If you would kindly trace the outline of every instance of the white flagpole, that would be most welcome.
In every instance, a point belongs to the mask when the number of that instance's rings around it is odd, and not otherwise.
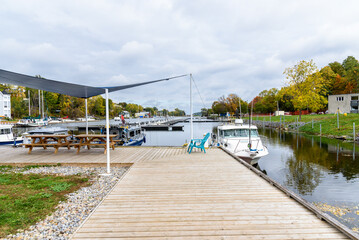
[[[85,107],[86,115],[85,113],[86,117],[86,134],[88,134],[88,111],[87,98],[85,100]]]
[[[108,93],[108,89],[105,89],[106,101],[106,140],[107,158],[107,174],[110,174],[110,145],[109,140],[110,142],[109,133],[109,108]]]
[[[193,139],[193,110],[192,95],[192,74],[190,74],[190,129],[191,139]]]

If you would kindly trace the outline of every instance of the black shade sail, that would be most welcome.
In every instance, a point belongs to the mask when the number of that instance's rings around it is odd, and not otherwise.
[[[105,89],[108,89],[108,92],[112,92],[122,90],[139,86],[158,82],[186,76],[187,75],[183,75],[177,76],[156,80],[144,82],[125,85],[120,86],[106,87],[93,87],[89,86],[70,83],[63,82],[44,78],[40,78],[31,76],[8,71],[0,69],[0,83],[10,84],[14,85],[21,86],[48,91],[81,98],[87,98],[105,93]]]

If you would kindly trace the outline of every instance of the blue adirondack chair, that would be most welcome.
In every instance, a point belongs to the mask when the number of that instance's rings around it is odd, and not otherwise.
[[[203,139],[192,139],[188,147],[187,152],[190,154],[192,151],[193,147],[198,148],[199,148],[205,152],[203,153],[206,153],[204,145],[206,141],[207,141],[210,136],[210,133],[207,133]]]

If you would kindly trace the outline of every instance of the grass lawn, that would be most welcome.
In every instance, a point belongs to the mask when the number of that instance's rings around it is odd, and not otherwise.
[[[302,115],[300,121],[308,123],[300,128],[299,130],[306,133],[311,134],[320,134],[320,124],[322,127],[322,135],[331,136],[348,136],[349,138],[353,138],[353,121],[355,124],[355,130],[356,134],[359,133],[359,114],[348,114],[345,117],[344,114],[339,114],[339,130],[337,124],[337,114],[323,114],[321,115]],[[253,113],[253,120],[268,121],[276,122],[283,121],[287,123],[296,122],[299,116],[298,115],[290,116],[271,116],[273,117],[265,116],[266,117],[258,116],[258,117]],[[313,129],[311,123],[313,120]]]
[[[53,212],[60,201],[64,201],[65,199],[64,195],[73,192],[82,187],[88,185],[88,179],[77,175],[65,176],[30,174],[14,173],[10,171],[12,167],[10,166],[0,166],[0,237],[5,237],[6,235],[16,233],[18,229],[25,229],[42,219]]]

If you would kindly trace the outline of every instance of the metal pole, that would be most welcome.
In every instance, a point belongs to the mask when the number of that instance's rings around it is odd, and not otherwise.
[[[28,108],[29,106],[29,116],[31,116],[31,103],[30,90],[28,90],[28,94],[29,104]]]
[[[44,99],[43,90],[41,91],[42,93],[42,117],[44,120]]]
[[[39,115],[41,115],[41,103],[40,90],[38,90],[38,94],[39,106]]]
[[[313,118],[312,120],[312,130],[313,128]]]
[[[193,139],[193,113],[192,98],[192,74],[190,74],[190,131],[191,139]]]
[[[88,134],[88,110],[87,97],[85,100],[85,108],[86,114],[85,112],[86,122],[86,134]]]
[[[109,108],[108,93],[108,89],[105,89],[106,103],[106,138],[107,160],[107,174],[110,174],[110,145],[109,140],[110,142],[109,133]]]

